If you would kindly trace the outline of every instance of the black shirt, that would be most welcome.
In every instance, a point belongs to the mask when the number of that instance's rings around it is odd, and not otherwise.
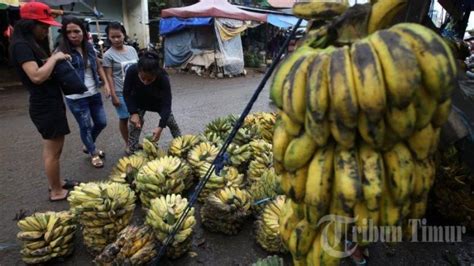
[[[157,112],[159,113],[161,118],[158,127],[165,128],[171,112],[171,103],[172,99],[169,79],[167,73],[163,71],[163,74],[158,75],[158,76],[154,82],[148,85],[144,85],[138,77],[138,69],[137,64],[134,64],[128,68],[125,78],[123,93],[127,108],[130,114],[137,113],[139,109],[141,110]]]
[[[50,105],[54,101],[60,100],[62,103],[62,93],[60,89],[59,84],[54,79],[50,78],[40,84],[34,84],[29,78],[22,68],[23,63],[31,61],[35,61],[40,68],[44,63],[44,61],[36,55],[34,54],[33,50],[28,43],[24,42],[20,42],[13,45],[12,50],[11,57],[14,65],[21,80],[21,81],[28,90],[30,94],[30,103],[35,104],[35,103],[45,105],[49,102]]]

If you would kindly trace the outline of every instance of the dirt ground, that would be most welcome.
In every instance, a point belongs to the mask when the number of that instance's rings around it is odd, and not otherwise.
[[[0,120],[1,124],[0,139],[0,265],[22,265],[19,242],[16,238],[17,228],[14,216],[21,211],[27,212],[68,209],[68,202],[52,203],[48,202],[47,184],[41,161],[41,139],[28,116],[28,96],[26,90],[20,87],[0,88]],[[252,72],[245,77],[218,80],[202,78],[192,75],[175,73],[171,75],[173,95],[173,111],[183,134],[195,134],[201,131],[206,123],[215,118],[229,114],[240,114],[263,75]],[[237,236],[226,236],[208,232],[198,226],[195,233],[192,253],[175,261],[161,261],[159,265],[248,265],[268,254],[257,245],[253,237],[253,220],[249,219],[244,228]],[[474,238],[464,234],[462,243],[401,243],[397,245],[375,244],[370,247],[370,265],[470,265],[474,264]],[[97,141],[98,147],[105,150],[107,155],[104,169],[94,169],[90,164],[89,159],[81,150],[81,143],[76,122],[68,110],[68,118],[72,133],[67,136],[61,162],[63,176],[85,182],[106,179],[116,161],[124,155],[124,144],[119,136],[117,116],[110,102],[106,101],[105,106],[108,117],[108,125]],[[72,257],[56,265],[91,265],[92,257],[84,250],[78,234],[76,249]],[[256,103],[252,111],[273,111],[268,98],[268,85]],[[147,113],[144,132],[149,134],[153,126],[158,123],[158,115]],[[160,142],[163,147],[167,146],[171,139],[171,134],[166,130]],[[343,265],[350,265],[350,261],[344,261]],[[3,71],[1,81],[7,76]],[[136,214],[136,221],[140,220],[140,215]]]

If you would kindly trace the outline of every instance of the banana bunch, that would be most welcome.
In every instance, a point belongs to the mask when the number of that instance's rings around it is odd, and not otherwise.
[[[408,218],[419,218],[424,215],[429,191],[432,186],[436,170],[434,159],[440,136],[440,128],[448,118],[451,106],[451,93],[457,86],[457,66],[452,52],[443,39],[429,29],[414,23],[400,23],[386,30],[374,30],[371,34],[352,43],[338,47],[322,42],[307,40],[281,63],[275,75],[270,94],[271,98],[280,109],[275,125],[272,146],[275,172],[281,175],[280,189],[292,200],[280,223],[283,241],[292,254],[295,264],[309,264],[330,263],[331,259],[314,241],[321,238],[321,228],[317,226],[319,219],[328,214],[333,214],[345,217],[359,217],[355,224],[365,229],[363,221],[370,219],[374,225],[405,225]],[[406,1],[380,0],[374,5],[390,4]],[[381,16],[377,25],[388,25]],[[308,43],[319,44],[316,48]]]
[[[95,265],[144,265],[148,263],[157,255],[156,250],[155,238],[151,227],[147,225],[138,226],[130,225],[119,232],[116,241],[106,246],[102,252],[94,260]]]
[[[168,149],[169,155],[175,156],[185,160],[188,158],[188,154],[192,148],[196,145],[201,141],[199,137],[194,135],[183,135],[172,140]]]
[[[238,130],[232,143],[241,146],[247,144],[252,141],[252,140],[261,138],[258,132],[258,129],[256,125],[248,125],[242,127]],[[230,130],[229,133],[230,135]]]
[[[257,130],[259,137],[266,141],[270,143],[272,141],[273,129],[275,123],[276,117],[276,113],[258,112],[257,113],[253,113],[249,115],[245,118],[244,125],[244,127],[249,127],[253,125],[256,125]]]
[[[113,182],[101,183],[91,183],[82,183],[71,191],[68,199],[72,212],[77,215],[80,223],[83,227],[83,234],[84,242],[86,246],[92,254],[99,254],[105,246],[113,242],[116,238],[118,233],[130,223],[135,206],[135,194],[128,185]]]
[[[200,169],[207,163],[212,163],[219,151],[219,149],[214,145],[209,142],[202,142],[192,148],[189,153],[187,158],[188,162],[191,166],[193,171],[198,174],[200,173]],[[201,175],[198,176],[201,177]]]
[[[230,235],[235,235],[240,231],[245,220],[250,214],[251,198],[247,191],[231,187],[230,188],[226,187],[213,193],[207,197],[205,202],[201,210],[201,220],[204,227],[213,232],[219,232]]]
[[[208,137],[214,135],[213,138],[217,137],[223,140],[225,140],[225,139],[232,129],[233,125],[237,118],[232,115],[228,115],[230,116],[216,118],[206,125],[204,131],[204,135]],[[210,134],[213,133],[215,134]]]
[[[244,175],[239,173],[237,168],[230,166],[225,166],[218,175],[215,171],[212,172],[210,177],[198,197],[199,202],[204,202],[208,196],[218,190],[222,189],[226,187],[240,188],[244,186]],[[211,165],[210,163],[205,163],[201,168],[200,173],[202,178],[208,170]]]
[[[20,230],[16,237],[23,242],[21,251],[22,259],[26,264],[37,264],[46,262],[54,258],[69,256],[73,251],[74,246],[73,241],[77,226],[75,217],[71,212],[65,211],[60,212],[52,212],[38,213],[25,217],[16,223]]]
[[[280,236],[280,231],[279,218],[281,215],[281,210],[285,204],[286,198],[284,195],[280,195],[273,200],[265,206],[260,217],[256,222],[256,237],[257,241],[260,245],[264,249],[269,252],[276,253],[278,252],[283,253],[286,251],[282,243]]]
[[[149,225],[153,228],[156,237],[161,244],[164,243],[174,229],[178,220],[182,214],[188,203],[187,199],[175,194],[163,196],[151,200],[150,207],[147,213],[145,223]],[[181,227],[175,236],[173,241],[167,249],[167,256],[172,259],[177,258],[188,252],[191,247],[193,228],[196,223],[194,215],[194,208],[191,208],[184,219]]]
[[[208,132],[200,135],[200,136],[202,140],[203,141],[207,142],[217,147],[221,147],[223,145],[224,141],[217,133],[213,132]]]
[[[257,181],[251,183],[249,190],[250,195],[251,195],[253,200],[252,209],[253,213],[257,215],[260,214],[263,209],[268,201],[267,200],[275,197],[281,193],[279,193],[280,185],[280,180],[279,182],[280,177],[276,174],[274,168],[271,168],[264,170],[261,176]]]
[[[276,255],[272,255],[274,256],[268,256],[267,258],[261,259],[251,265],[252,266],[285,266],[283,258],[280,257]]]
[[[177,157],[171,156],[166,156],[159,159],[150,161],[143,166],[139,171],[136,180],[136,185],[137,189],[140,193],[139,197],[144,207],[148,208],[151,200],[162,195],[171,194],[178,194],[183,192],[192,182],[193,177],[191,169],[186,162]]]
[[[158,159],[167,155],[167,152],[158,147],[158,144],[154,142],[152,142],[150,138],[145,137],[143,140],[142,147],[143,145],[143,152],[149,161],[156,159]]]
[[[121,183],[127,183],[133,185],[135,181],[136,176],[139,170],[146,162],[147,158],[138,154],[135,154],[121,158],[113,169],[109,177],[110,181]]]
[[[238,145],[231,143],[228,147],[226,152],[229,156],[230,165],[239,168],[245,168],[246,164],[249,160],[251,156],[252,152],[251,154],[250,148],[248,144]]]
[[[273,166],[273,160],[272,145],[263,140],[255,140],[249,143],[252,154],[250,162],[248,167],[247,174],[248,180],[252,183],[257,182],[261,177],[264,172]]]

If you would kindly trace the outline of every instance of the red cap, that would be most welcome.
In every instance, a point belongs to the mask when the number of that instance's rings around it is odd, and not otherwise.
[[[36,20],[40,22],[54,26],[58,26],[58,27],[62,26],[62,24],[54,20],[53,16],[52,18],[51,10],[49,6],[43,3],[39,2],[27,2],[29,3],[25,3],[20,6],[20,15],[22,19],[27,19]]]

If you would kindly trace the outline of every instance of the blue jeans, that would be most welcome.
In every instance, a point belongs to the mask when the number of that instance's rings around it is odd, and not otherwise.
[[[81,139],[87,150],[92,156],[96,151],[95,141],[100,133],[106,126],[106,115],[103,106],[102,98],[100,93],[87,97],[74,100],[66,98],[67,105],[78,123],[80,129],[80,133]]]

